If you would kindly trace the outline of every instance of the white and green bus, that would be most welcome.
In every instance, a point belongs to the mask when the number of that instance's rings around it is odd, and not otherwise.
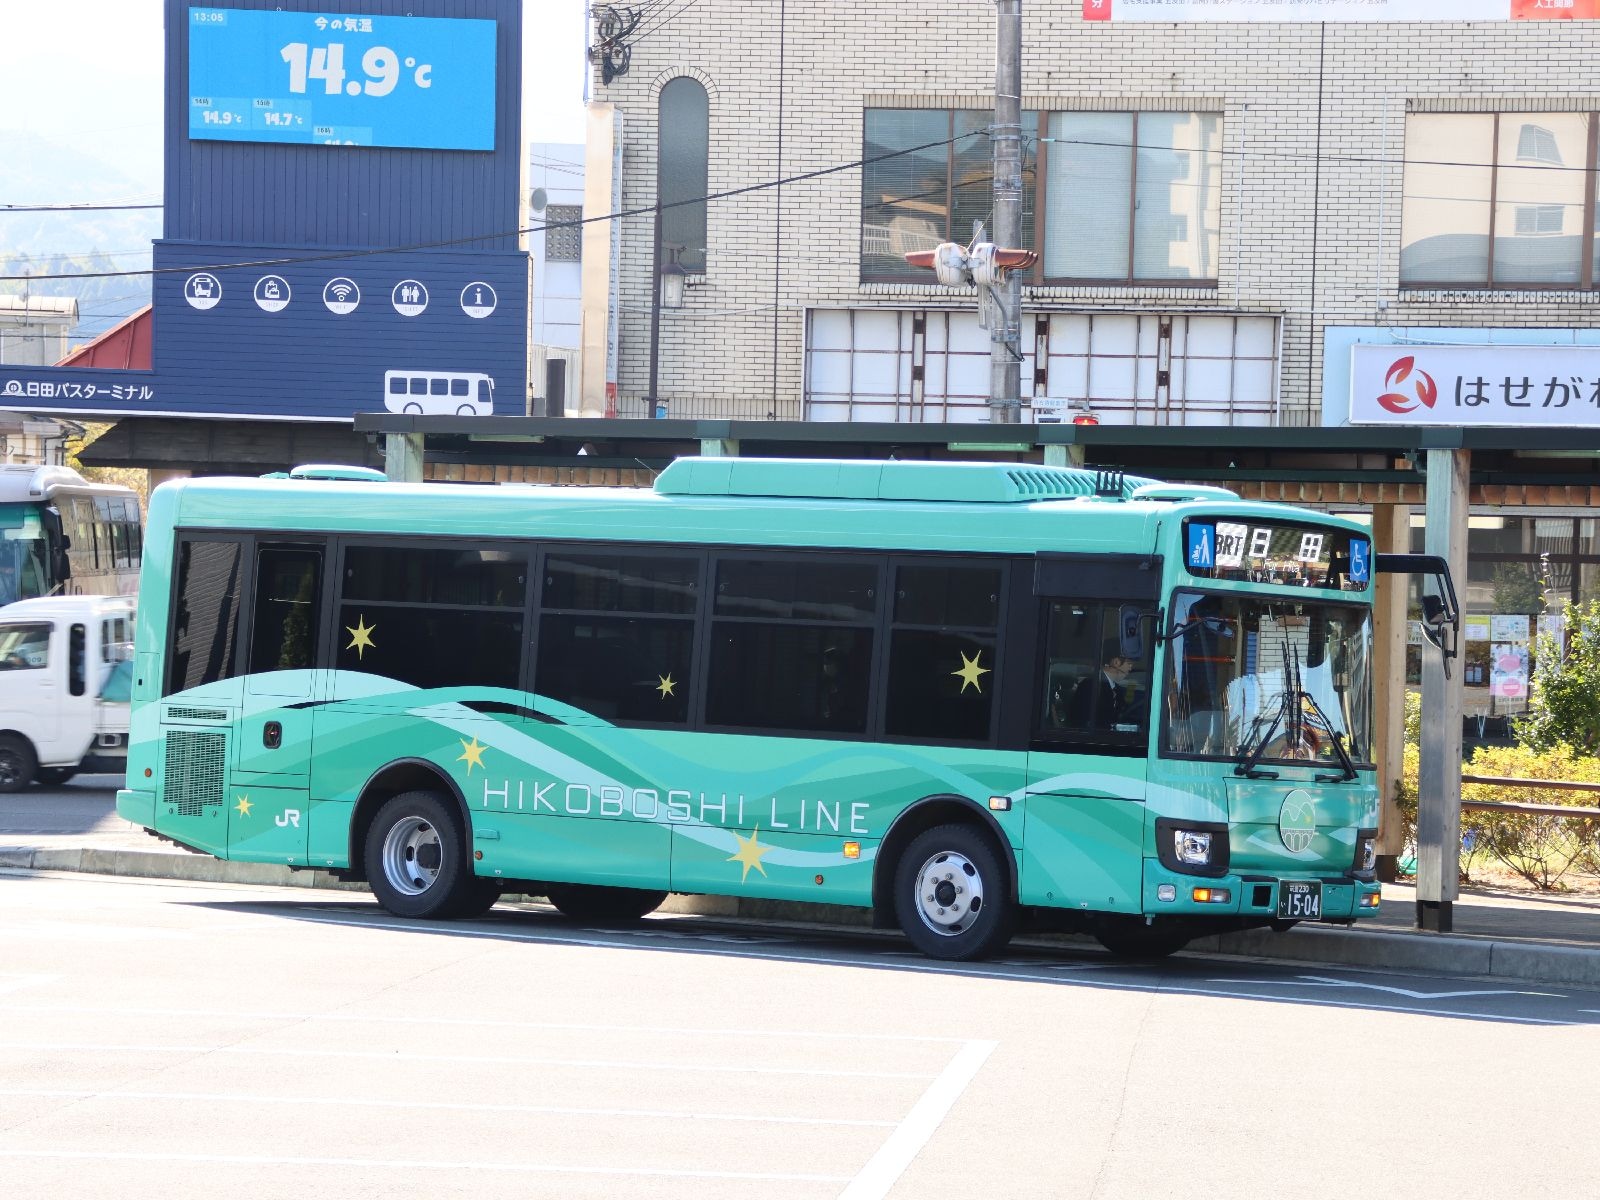
[[[1321,513],[1239,500],[1233,493],[1071,469],[995,463],[678,459],[647,489],[426,485],[322,479],[195,479],[162,484],[150,502],[139,603],[128,779],[118,812],[164,838],[222,858],[321,869],[368,883],[389,912],[418,919],[478,916],[504,892],[539,894],[574,919],[637,919],[675,892],[859,905],[936,958],[969,959],[995,952],[1023,922],[1090,933],[1116,953],[1166,954],[1206,931],[1371,917],[1379,906],[1372,854],[1379,806],[1372,756],[1372,545],[1362,525]]]

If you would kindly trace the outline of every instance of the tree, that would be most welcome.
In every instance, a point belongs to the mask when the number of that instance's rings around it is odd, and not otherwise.
[[[1519,743],[1541,751],[1560,745],[1570,746],[1580,755],[1594,755],[1600,751],[1600,599],[1569,607],[1565,612],[1566,650],[1546,631],[1541,630],[1536,641],[1528,715],[1514,723]]]

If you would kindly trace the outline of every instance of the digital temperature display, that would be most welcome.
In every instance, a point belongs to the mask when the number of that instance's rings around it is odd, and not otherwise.
[[[496,22],[488,20],[372,16],[211,8],[189,8],[189,136],[194,139],[493,151],[495,131]]]

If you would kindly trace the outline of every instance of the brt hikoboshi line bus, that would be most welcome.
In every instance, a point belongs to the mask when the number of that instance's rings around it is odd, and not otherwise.
[[[934,957],[966,960],[995,952],[1024,921],[1090,933],[1115,953],[1167,954],[1206,931],[1359,920],[1376,914],[1371,601],[1376,561],[1363,525],[1323,513],[1240,500],[1231,492],[1073,469],[990,463],[680,459],[646,489],[431,485],[323,480],[192,479],[164,484],[152,496],[139,601],[128,777],[117,811],[160,836],[219,857],[322,869],[367,882],[389,912],[413,918],[474,917],[505,892],[541,894],[574,919],[637,919],[677,892],[860,905]],[[1442,641],[1455,617],[1447,573],[1426,596],[1430,634]]]

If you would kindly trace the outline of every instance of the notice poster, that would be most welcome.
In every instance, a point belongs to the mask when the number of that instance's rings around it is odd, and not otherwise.
[[[1491,640],[1491,623],[1488,615],[1468,615],[1463,617],[1463,629],[1464,639],[1469,642],[1487,642]]]
[[[1527,644],[1497,643],[1491,646],[1491,668],[1490,687],[1491,693],[1496,699],[1514,702],[1525,700],[1528,693],[1529,667],[1529,657]]]
[[[1530,640],[1531,617],[1526,614],[1494,614],[1491,618],[1491,640],[1496,643],[1510,643],[1526,645]]]
[[[1085,21],[1156,22],[1436,22],[1600,19],[1600,0],[1452,0],[1448,4],[1440,0],[1083,0],[1082,13]]]

